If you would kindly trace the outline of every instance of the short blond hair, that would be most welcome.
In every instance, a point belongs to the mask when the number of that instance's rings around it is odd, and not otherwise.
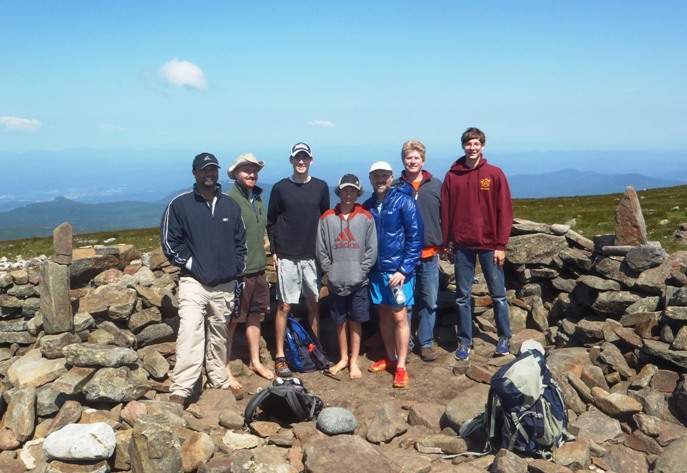
[[[406,154],[411,151],[418,151],[420,154],[423,161],[425,160],[426,154],[426,147],[421,141],[417,140],[408,140],[403,144],[401,156],[402,160],[404,159]]]

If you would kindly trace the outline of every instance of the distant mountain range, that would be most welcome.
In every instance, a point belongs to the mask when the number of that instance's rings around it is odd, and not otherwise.
[[[158,226],[166,204],[174,197],[186,189],[181,189],[167,194],[162,199],[151,202],[131,200],[111,202],[85,203],[63,197],[57,197],[50,201],[27,204],[0,213],[0,240],[8,240],[51,235],[53,229],[66,220],[72,224],[75,233],[87,233],[121,229],[148,228]],[[685,181],[654,178],[638,174],[604,174],[593,172],[573,170],[565,170],[539,174],[521,174],[508,177],[513,198],[540,198],[585,195],[598,195],[624,192],[627,186],[633,186],[636,190],[682,185]],[[260,183],[264,190],[263,200],[267,203],[272,184]],[[368,185],[361,200],[369,198],[369,185]],[[337,200],[332,188],[331,197],[332,207]],[[226,191],[234,183],[226,182],[222,185]]]
[[[142,228],[158,226],[166,203],[158,202],[125,201],[93,204],[85,204],[61,197],[58,197],[51,201],[31,204],[5,212],[0,212],[0,240],[7,240],[51,235],[54,228],[67,220],[72,226],[75,233],[88,233],[119,229]]]
[[[656,178],[634,173],[630,174],[605,174],[594,172],[568,169],[541,174],[520,174],[507,177],[513,198],[538,198],[595,195],[601,195],[624,192],[627,186],[633,186],[636,190],[676,186],[685,184],[684,180],[673,180]]]

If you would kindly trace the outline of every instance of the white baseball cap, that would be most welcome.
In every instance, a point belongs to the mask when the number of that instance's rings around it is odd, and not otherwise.
[[[391,166],[388,162],[383,161],[379,161],[374,163],[373,163],[370,168],[369,173],[371,173],[374,171],[381,170],[388,171],[393,173],[393,170]]]

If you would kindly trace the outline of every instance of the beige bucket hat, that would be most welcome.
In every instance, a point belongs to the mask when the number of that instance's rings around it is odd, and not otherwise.
[[[234,163],[227,169],[227,173],[230,178],[235,180],[236,178],[234,172],[236,169],[245,164],[255,164],[261,169],[263,168],[265,163],[262,160],[258,161],[256,157],[251,153],[246,153],[238,156]]]

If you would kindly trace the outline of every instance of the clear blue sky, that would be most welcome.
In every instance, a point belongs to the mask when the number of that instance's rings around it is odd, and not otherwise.
[[[221,154],[222,150],[287,149],[298,140],[308,141],[315,150],[342,147],[400,146],[408,138],[418,138],[431,148],[458,148],[460,134],[468,125],[485,129],[493,150],[504,152],[555,150],[687,150],[687,1],[429,1],[425,2],[241,1],[32,1],[0,0],[0,77],[0,151],[61,150],[76,148],[173,149],[208,150]]]

